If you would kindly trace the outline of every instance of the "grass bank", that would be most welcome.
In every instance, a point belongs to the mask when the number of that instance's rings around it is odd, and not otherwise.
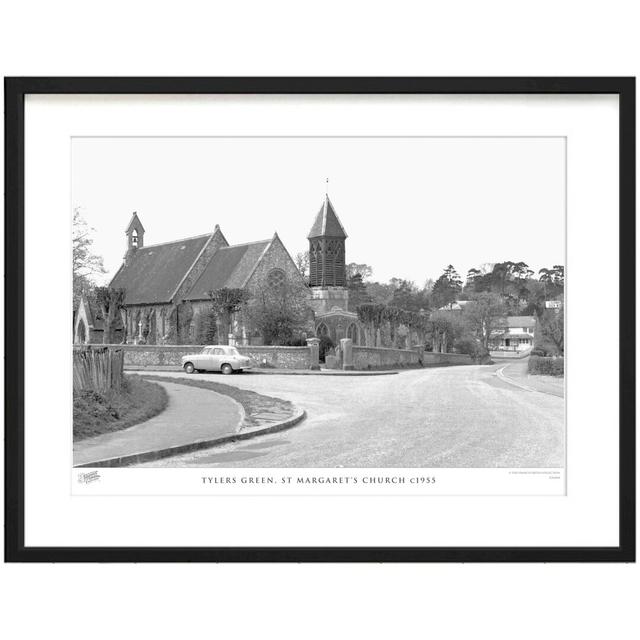
[[[262,395],[258,393],[229,385],[206,380],[178,378],[159,376],[144,376],[148,380],[156,380],[211,390],[230,397],[241,405],[245,412],[245,418],[241,428],[248,428],[262,425],[271,413],[279,415],[285,414],[293,415],[294,408],[292,403],[279,398]]]
[[[142,422],[162,412],[167,407],[168,399],[165,389],[161,386],[143,379],[136,375],[130,375],[125,377],[121,391],[112,391],[104,394],[91,391],[83,391],[74,394],[73,411],[73,436],[76,441],[91,437],[124,429]]]

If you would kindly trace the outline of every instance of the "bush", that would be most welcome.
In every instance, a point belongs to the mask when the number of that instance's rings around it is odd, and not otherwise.
[[[217,315],[211,310],[196,316],[194,324],[194,344],[204,345],[215,344],[217,343]]]
[[[454,348],[457,353],[470,355],[475,361],[481,361],[486,358],[489,354],[488,352],[480,342],[474,338],[469,336],[464,336],[454,342]]]
[[[528,370],[531,375],[541,375],[564,376],[564,357],[546,357],[535,355],[529,357]]]

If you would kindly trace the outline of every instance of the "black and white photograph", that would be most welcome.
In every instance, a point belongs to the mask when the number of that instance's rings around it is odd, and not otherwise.
[[[566,139],[562,136],[124,137],[79,137],[71,139],[71,222],[73,250],[73,466],[80,467],[322,469],[330,470],[367,469],[498,469],[545,470],[556,480],[552,491],[565,492],[565,358]]]

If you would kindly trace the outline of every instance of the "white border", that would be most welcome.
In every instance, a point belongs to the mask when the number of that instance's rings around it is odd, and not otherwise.
[[[592,291],[611,290],[603,275],[592,269],[596,247],[599,263],[618,264],[618,98],[611,96],[402,96],[230,96],[102,97],[27,96],[25,112],[25,251],[26,323],[25,368],[25,541],[27,545],[177,545],[315,545],[577,546],[618,545],[617,288],[607,300],[607,349],[598,350],[599,369],[608,375],[596,377],[592,370]],[[566,498],[458,497],[359,497],[323,498],[233,497],[77,498],[69,495],[68,454],[70,408],[62,377],[46,378],[41,365],[43,310],[59,307],[59,286],[42,286],[46,282],[69,282],[69,191],[69,137],[75,135],[556,135],[568,138],[568,230],[567,353],[571,371],[568,377],[568,494]],[[48,335],[68,335],[71,312],[46,315]],[[69,363],[67,342],[47,344],[47,358]]]

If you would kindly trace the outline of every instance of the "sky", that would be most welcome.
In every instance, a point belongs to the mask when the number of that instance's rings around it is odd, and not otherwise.
[[[423,284],[429,278],[436,279],[447,265],[452,263],[463,278],[471,267],[509,260],[526,262],[533,270],[564,263],[565,233],[565,142],[563,138],[453,138],[449,137],[281,138],[73,138],[72,143],[72,210],[77,208],[93,230],[94,252],[103,257],[108,281],[120,266],[126,247],[125,227],[136,210],[145,228],[145,245],[210,233],[218,223],[230,244],[267,239],[277,232],[292,256],[308,247],[306,237],[327,191],[347,234],[346,261],[369,264],[373,269],[372,280],[387,281],[394,276]]]

